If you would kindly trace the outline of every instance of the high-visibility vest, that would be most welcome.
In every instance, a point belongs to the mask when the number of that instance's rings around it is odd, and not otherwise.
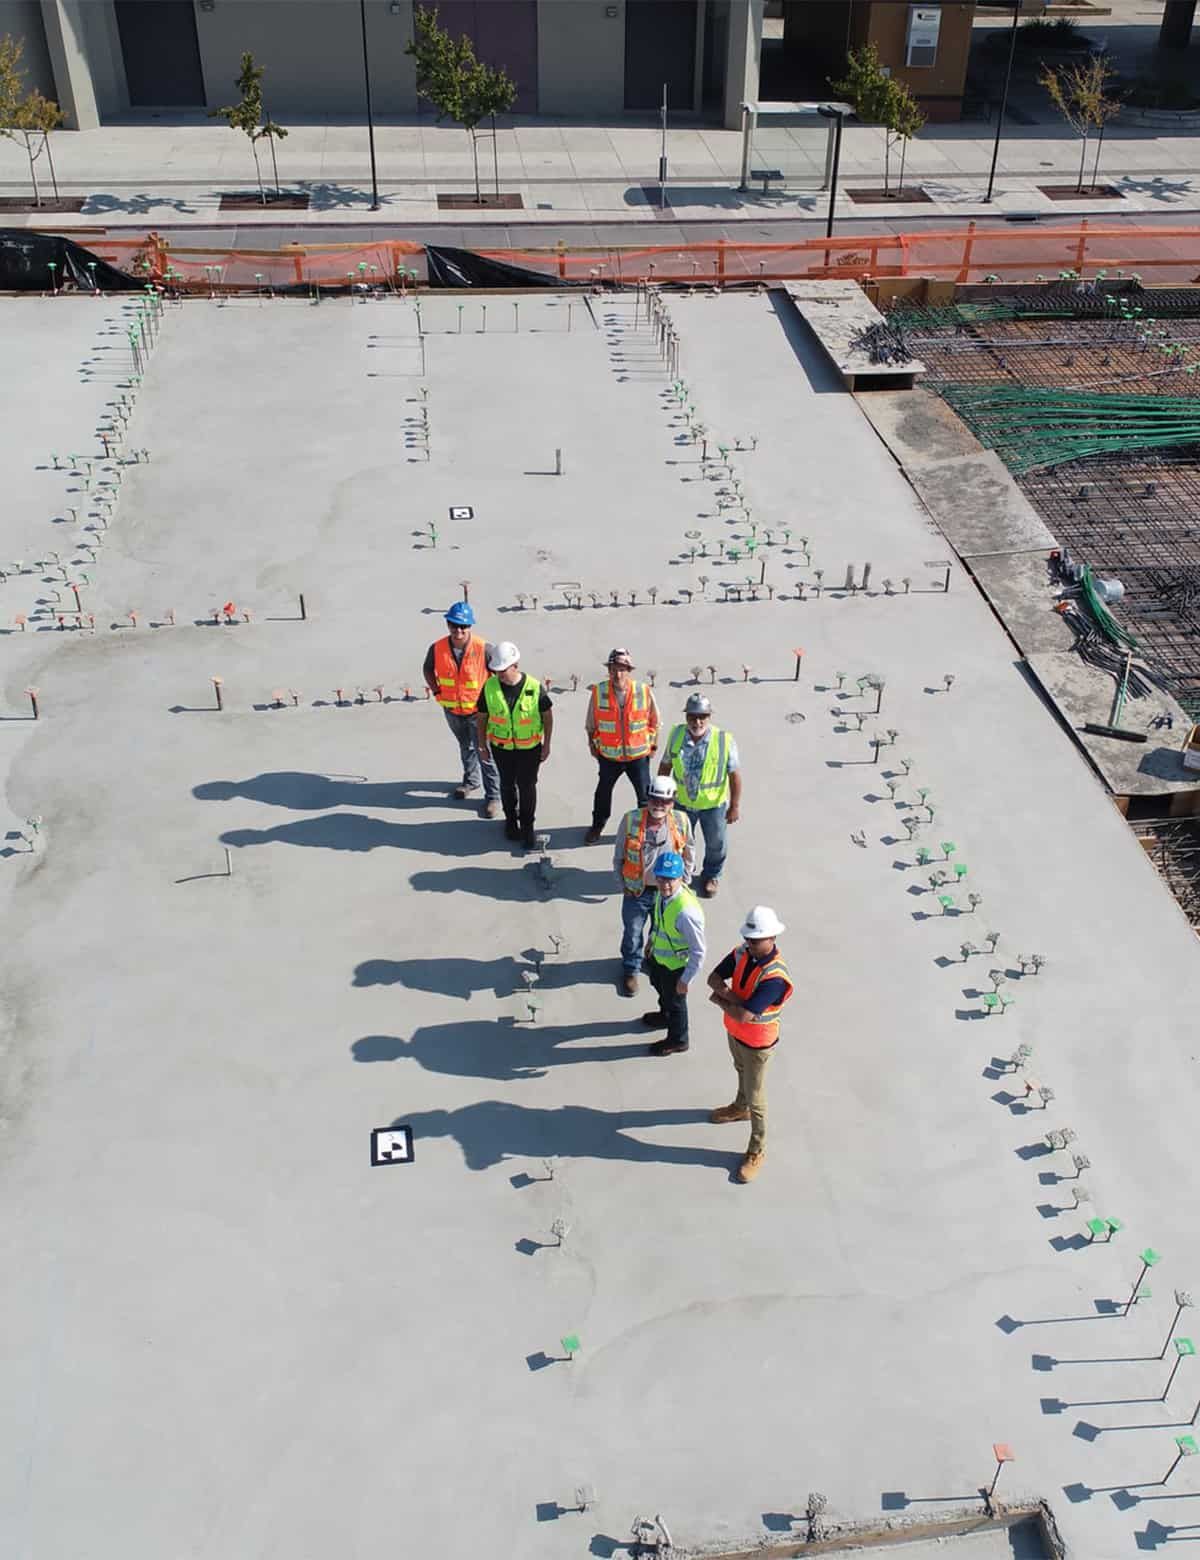
[[[657,963],[671,969],[684,969],[690,956],[690,949],[677,925],[679,915],[685,907],[697,912],[703,918],[696,895],[689,889],[681,886],[667,901],[658,893],[653,907],[651,923],[650,955]]]
[[[455,714],[467,715],[475,712],[481,690],[487,678],[484,641],[473,634],[469,639],[460,663],[455,661],[448,635],[434,644],[434,673],[437,684],[437,702]]]
[[[631,892],[641,892],[645,885],[644,854],[648,809],[632,809],[626,817],[625,853],[622,865],[622,877],[626,889]],[[690,828],[688,821],[672,809],[667,813],[668,843],[662,848],[681,853],[689,838]]]
[[[730,984],[734,996],[743,1008],[761,981],[770,978],[782,978],[786,984],[786,989],[780,1001],[748,1020],[735,1020],[726,1011],[723,1024],[727,1032],[740,1042],[752,1048],[767,1048],[775,1044],[779,1035],[778,1015],[794,990],[785,962],[776,949],[767,961],[755,965],[747,948],[743,947],[738,954]]]
[[[710,726],[708,741],[698,787],[695,793],[689,793],[686,784],[686,773],[682,753],[687,733],[686,725],[677,725],[672,730],[668,739],[667,752],[677,786],[677,804],[693,810],[706,810],[726,803],[730,793],[728,762],[729,740],[727,731],[714,725]]]
[[[602,756],[614,761],[632,760],[650,754],[653,746],[650,727],[651,701],[648,685],[632,681],[624,704],[619,703],[613,694],[611,681],[606,679],[592,688],[593,740],[596,748]]]
[[[538,747],[542,741],[543,723],[539,705],[541,686],[537,679],[526,675],[523,687],[510,710],[497,675],[488,677],[483,689],[488,715],[487,734],[489,743],[503,748],[528,749]]]

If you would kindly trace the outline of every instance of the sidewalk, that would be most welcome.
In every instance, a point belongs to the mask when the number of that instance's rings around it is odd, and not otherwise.
[[[61,194],[88,196],[82,212],[58,217],[0,212],[0,226],[57,228],[252,225],[362,224],[371,206],[366,126],[342,123],[294,125],[278,150],[281,183],[311,195],[308,211],[253,210],[219,214],[220,193],[255,191],[253,159],[243,136],[197,114],[171,123],[122,123],[84,133],[56,132],[51,144]],[[1016,210],[1066,218],[1151,212],[1186,223],[1200,212],[1200,133],[1119,123],[1110,128],[1103,149],[1100,178],[1121,190],[1121,199],[1049,200],[1037,186],[1075,181],[1079,142],[1053,125],[1006,125],[993,204],[983,205],[995,130],[978,123],[928,126],[909,148],[904,184],[922,188],[928,200],[915,204],[853,202],[849,190],[882,185],[883,135],[877,128],[852,124],[844,132],[837,211],[840,217],[944,216],[952,220]],[[497,133],[499,189],[522,196],[521,222],[660,222],[656,178],[661,135],[650,125],[603,126],[521,121]],[[820,189],[825,149],[824,130],[804,123],[797,128],[760,128],[752,165],[782,170],[785,187],[739,193],[741,134],[712,128],[669,131],[669,219],[762,223],[825,213],[829,196]],[[375,133],[381,212],[370,214],[372,225],[511,224],[513,211],[439,211],[437,192],[469,193],[473,187],[469,137],[458,128],[415,122],[378,125]],[[9,143],[0,143],[0,195],[28,194],[23,153]],[[492,144],[480,138],[480,171],[484,190],[493,188]]]

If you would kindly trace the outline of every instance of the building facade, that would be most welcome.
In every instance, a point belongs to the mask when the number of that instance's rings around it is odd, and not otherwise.
[[[24,38],[28,80],[62,105],[69,128],[85,129],[138,112],[202,110],[233,101],[241,54],[248,50],[265,70],[265,100],[271,113],[281,119],[363,118],[363,42],[359,0],[0,0],[0,34]],[[740,102],[757,94],[764,0],[438,0],[439,18],[450,30],[470,35],[482,60],[505,68],[518,85],[517,114],[593,120],[654,112],[666,83],[671,118],[737,126]],[[413,0],[366,0],[365,12],[374,112],[381,117],[408,117],[429,111],[416,95],[413,62],[403,51],[412,36]]]

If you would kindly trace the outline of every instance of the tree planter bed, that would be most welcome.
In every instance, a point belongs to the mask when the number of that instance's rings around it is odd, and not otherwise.
[[[1108,185],[1086,185],[1081,191],[1075,184],[1038,186],[1039,191],[1052,201],[1064,201],[1088,199],[1123,199],[1123,194],[1119,189]]]
[[[477,200],[474,194],[448,193],[438,193],[436,197],[438,208],[442,210],[500,209],[507,210],[524,210],[522,195],[514,193],[488,194],[481,195]]]
[[[310,193],[284,192],[267,192],[265,199],[253,192],[243,192],[221,193],[219,203],[219,211],[286,210],[305,210],[309,208]]]
[[[0,211],[38,215],[46,214],[79,213],[90,196],[83,196],[51,198],[44,199],[40,204],[35,204],[31,197],[0,197]]]
[[[846,188],[845,193],[852,202],[873,204],[932,203],[932,197],[919,187],[906,186],[901,190],[892,190],[886,193],[882,187],[860,188]]]

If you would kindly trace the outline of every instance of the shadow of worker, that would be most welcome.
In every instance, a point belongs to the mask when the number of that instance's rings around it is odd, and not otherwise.
[[[550,1067],[583,1062],[610,1062],[646,1056],[646,1038],[623,1045],[580,1045],[575,1042],[629,1034],[632,1025],[628,1019],[543,1029],[529,1024],[518,1029],[514,1019],[506,1016],[497,1021],[480,1021],[426,1026],[415,1031],[409,1041],[397,1036],[373,1035],[357,1039],[350,1048],[354,1060],[361,1062],[386,1062],[413,1059],[425,1070],[450,1075],[508,1081],[544,1077]]]
[[[287,809],[320,812],[342,806],[405,809],[449,805],[445,786],[430,782],[371,782],[353,777],[298,771],[264,772],[242,780],[206,782],[193,788],[192,795],[200,800],[225,801],[242,798]]]
[[[629,1134],[638,1129],[707,1123],[707,1110],[650,1110],[607,1112],[588,1107],[530,1108],[499,1101],[482,1101],[453,1111],[439,1110],[416,1113],[395,1124],[411,1126],[416,1141],[451,1136],[459,1143],[467,1168],[481,1172],[511,1159],[588,1158],[709,1167],[731,1173],[743,1155],[708,1148],[647,1142]]]

